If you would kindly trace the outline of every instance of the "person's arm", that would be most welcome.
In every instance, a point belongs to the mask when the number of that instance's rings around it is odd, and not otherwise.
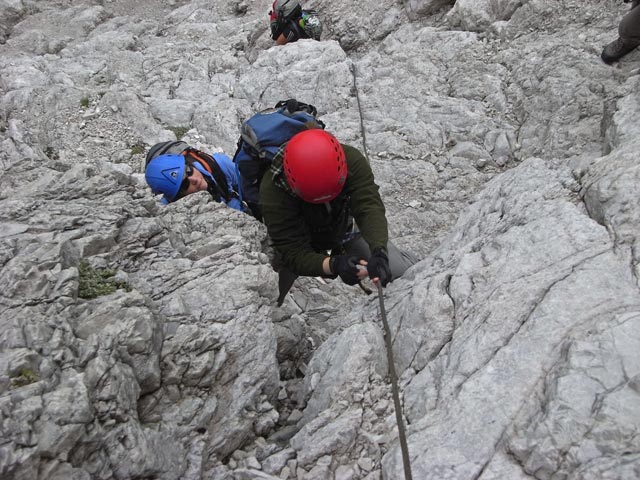
[[[230,158],[225,154],[221,152],[214,152],[212,156],[224,174],[228,185],[232,189],[237,192],[239,187],[239,177],[237,172],[235,166]]]
[[[239,184],[240,180],[235,166],[230,158],[225,154],[220,152],[216,152],[211,155],[213,157],[225,176],[228,185],[235,193],[240,194],[240,186]],[[238,198],[232,197],[226,204],[231,208],[244,212],[246,210],[243,204]]]
[[[298,40],[301,36],[298,27],[294,21],[289,21],[283,28],[280,33],[275,35],[275,40],[278,45],[283,45],[290,42],[294,42]]]
[[[348,174],[345,189],[350,198],[349,206],[360,231],[372,251],[376,248],[381,247],[386,249],[388,241],[388,226],[385,214],[385,208],[379,193],[379,187],[375,184],[373,173],[366,159],[359,150],[347,145],[343,145],[347,159]]]

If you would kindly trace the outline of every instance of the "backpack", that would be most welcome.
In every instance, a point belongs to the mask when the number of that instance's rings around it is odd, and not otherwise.
[[[169,141],[158,143],[151,147],[146,157],[145,168],[155,158],[161,155],[167,154],[184,155],[185,161],[198,162],[211,174],[215,181],[216,190],[217,196],[213,193],[214,200],[228,202],[233,198],[240,198],[239,194],[229,186],[225,175],[214,158],[206,153],[191,147],[185,142],[181,141]]]
[[[316,118],[317,114],[316,108],[312,105],[300,102],[294,99],[279,101],[274,108],[263,110],[257,113],[244,122],[241,127],[241,135],[238,141],[238,147],[233,159],[240,176],[242,198],[249,206],[254,213],[259,219],[260,211],[258,205],[259,187],[263,176],[270,166],[273,159],[279,148],[296,134],[305,130],[325,127],[324,123]]]
[[[322,24],[320,20],[317,15],[317,11],[309,9],[311,10],[303,10],[298,24],[302,29],[307,37],[315,40],[319,41],[322,33]]]

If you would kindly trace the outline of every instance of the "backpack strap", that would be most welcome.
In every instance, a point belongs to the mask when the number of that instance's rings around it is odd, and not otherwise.
[[[240,199],[240,195],[228,184],[224,173],[216,161],[213,157],[203,152],[190,147],[188,147],[183,153],[186,159],[199,162],[212,176],[215,182],[215,187],[217,192],[225,201],[227,204],[232,198]]]
[[[318,116],[316,107],[310,104],[304,103],[292,98],[293,99],[282,100],[277,103],[274,108],[279,109],[284,107],[286,111],[290,114],[292,114],[299,111],[303,111],[314,117]]]

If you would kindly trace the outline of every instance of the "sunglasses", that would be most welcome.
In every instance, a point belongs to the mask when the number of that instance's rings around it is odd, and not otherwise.
[[[189,178],[193,175],[194,169],[192,165],[187,163],[185,166],[184,176],[180,188],[178,192],[178,197],[182,197],[182,196],[186,195],[188,189],[190,185]]]

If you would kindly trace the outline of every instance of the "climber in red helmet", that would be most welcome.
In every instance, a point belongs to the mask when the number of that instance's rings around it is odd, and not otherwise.
[[[260,187],[260,205],[269,234],[283,266],[296,276],[309,276],[340,277],[347,284],[353,285],[366,276],[384,285],[401,275],[418,260],[414,255],[400,250],[389,242],[385,210],[368,161],[356,148],[341,144],[332,134],[320,129],[311,129],[297,134],[277,152],[269,170],[263,177]]]

